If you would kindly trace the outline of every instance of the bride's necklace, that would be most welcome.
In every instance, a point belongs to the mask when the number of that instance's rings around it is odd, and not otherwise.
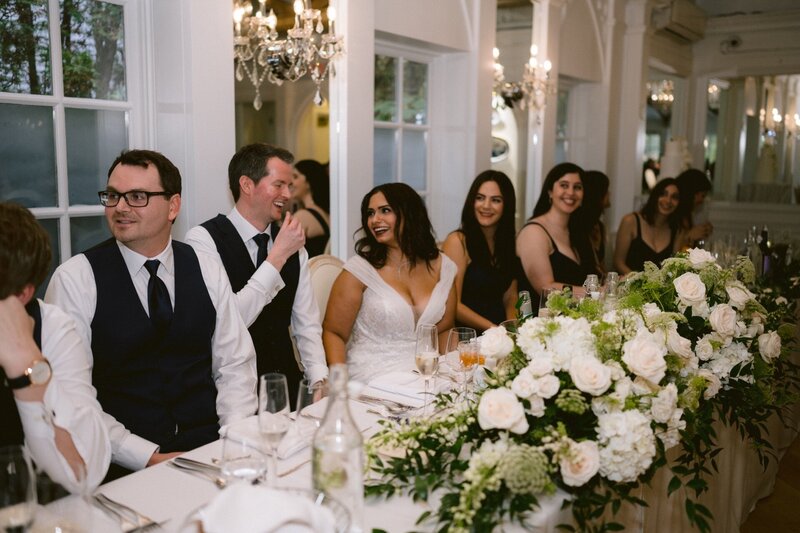
[[[396,265],[392,264],[386,264],[395,271],[397,277],[400,277],[403,272],[409,270],[410,263],[410,259],[406,259],[399,261]]]

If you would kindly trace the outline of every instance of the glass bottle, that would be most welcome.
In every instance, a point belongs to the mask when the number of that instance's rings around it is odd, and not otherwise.
[[[518,298],[520,303],[519,310],[519,316],[520,320],[524,320],[528,318],[533,315],[532,305],[530,293],[526,289],[518,292]]]
[[[600,297],[600,290],[599,279],[596,274],[588,274],[583,286],[586,292],[586,296],[590,297],[595,300],[598,300]]]
[[[606,282],[603,297],[604,309],[608,311],[616,308],[618,294],[617,292],[619,281],[619,276],[617,272],[609,272],[606,277]]]
[[[313,488],[342,503],[349,510],[351,523],[349,532],[361,532],[363,527],[364,490],[363,485],[364,464],[363,451],[363,439],[350,413],[347,388],[348,379],[347,368],[344,364],[330,366],[328,406],[323,419],[313,438],[312,478]]]
[[[769,234],[767,225],[764,225],[759,236],[759,246],[761,253],[761,265],[760,274],[767,277],[770,273],[771,267],[771,248],[769,240]]]

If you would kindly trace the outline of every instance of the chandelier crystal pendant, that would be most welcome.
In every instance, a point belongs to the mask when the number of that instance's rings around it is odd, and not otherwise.
[[[321,10],[311,7],[309,0],[295,0],[293,5],[294,13],[294,26],[288,30],[285,37],[281,39],[276,30],[278,21],[273,9],[266,14],[266,0],[258,0],[258,8],[253,15],[254,2],[247,0],[236,1],[233,12],[235,71],[236,81],[249,80],[255,89],[254,108],[258,111],[262,105],[260,87],[265,78],[271,83],[281,85],[286,80],[294,82],[308,74],[316,86],[315,103],[320,106],[323,101],[319,87],[329,74],[335,76],[334,60],[344,54],[343,39],[335,34],[335,10],[333,6],[327,7],[328,31],[324,28]]]
[[[517,82],[505,82],[504,67],[499,61],[499,52],[498,48],[493,48],[494,64],[493,108],[514,107],[514,103],[519,102],[521,110],[528,108],[536,112],[537,124],[541,123],[540,113],[545,107],[548,94],[555,94],[555,87],[550,78],[550,72],[553,64],[548,60],[542,62],[538,60],[538,48],[535,44],[530,47],[530,57],[524,68],[522,80]]]

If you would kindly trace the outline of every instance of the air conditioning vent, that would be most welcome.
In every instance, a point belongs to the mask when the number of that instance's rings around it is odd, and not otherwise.
[[[674,0],[666,5],[654,7],[651,20],[653,26],[656,30],[660,30],[683,42],[695,42],[703,39],[707,17],[705,12],[689,0]]]

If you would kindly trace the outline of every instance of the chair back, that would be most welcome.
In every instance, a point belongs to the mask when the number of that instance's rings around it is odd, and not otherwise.
[[[336,257],[331,255],[319,255],[310,259],[308,264],[314,295],[318,305],[320,314],[320,322],[324,319],[325,312],[327,305],[331,289],[334,282],[343,268],[343,261]]]

